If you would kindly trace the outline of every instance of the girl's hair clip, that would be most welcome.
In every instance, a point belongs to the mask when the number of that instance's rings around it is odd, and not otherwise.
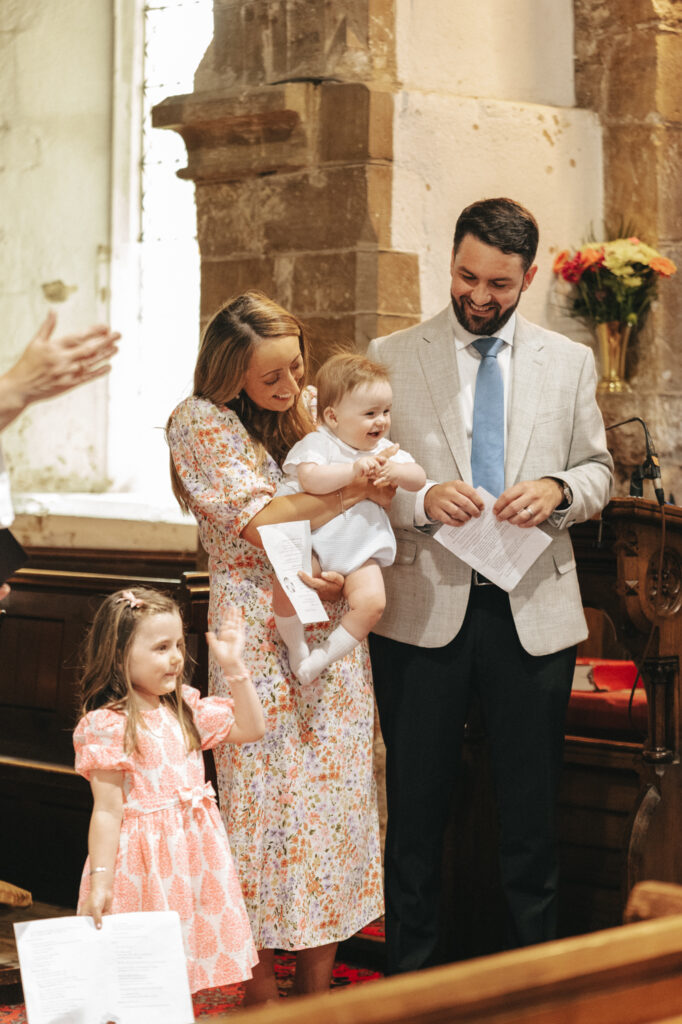
[[[125,601],[131,609],[138,609],[144,607],[144,601],[136,597],[130,590],[121,591],[121,595],[117,598],[116,604]]]

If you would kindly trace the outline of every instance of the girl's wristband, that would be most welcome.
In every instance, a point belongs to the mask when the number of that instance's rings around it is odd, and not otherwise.
[[[228,684],[237,683],[248,683],[251,679],[250,673],[247,671],[237,675],[229,675],[225,674],[225,678]]]

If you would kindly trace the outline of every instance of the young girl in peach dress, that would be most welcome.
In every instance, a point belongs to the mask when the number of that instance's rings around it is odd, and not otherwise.
[[[191,992],[250,979],[257,956],[237,876],[211,784],[205,781],[202,751],[223,742],[245,744],[259,740],[265,732],[261,706],[241,657],[245,634],[241,614],[231,607],[217,633],[207,633],[209,646],[224,675],[232,696],[201,698],[197,690],[183,684],[186,662],[182,620],[173,599],[148,588],[136,588],[111,594],[98,609],[88,640],[82,686],[82,716],[75,731],[76,770],[90,780],[94,801],[89,833],[89,852],[81,881],[78,914],[91,915],[99,928],[103,914],[137,911],[176,910],[180,916]]]

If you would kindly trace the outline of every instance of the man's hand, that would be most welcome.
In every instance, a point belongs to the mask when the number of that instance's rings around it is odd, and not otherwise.
[[[120,334],[103,325],[95,326],[81,333],[56,338],[51,337],[56,324],[56,315],[51,311],[17,362],[0,380],[0,430],[29,404],[57,396],[77,386],[91,381],[109,372],[111,359],[116,353]]]
[[[498,520],[505,521],[524,528],[541,524],[550,516],[563,499],[563,490],[557,480],[547,477],[539,479],[517,483],[503,492],[493,506],[493,512]]]
[[[316,591],[321,600],[331,603],[338,601],[342,594],[345,578],[339,573],[332,571],[322,572],[319,577],[314,577],[301,570],[298,575],[307,586]]]
[[[429,518],[451,526],[461,526],[473,517],[479,517],[484,505],[482,499],[471,485],[461,480],[454,480],[435,485],[428,490],[424,499],[424,511]]]

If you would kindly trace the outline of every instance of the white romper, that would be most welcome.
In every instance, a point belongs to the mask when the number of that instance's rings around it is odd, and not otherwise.
[[[373,501],[363,500],[312,533],[312,544],[323,571],[335,571],[347,576],[372,558],[382,567],[393,564],[396,551],[396,542],[386,511]],[[333,463],[354,463],[359,457],[376,455],[393,446],[393,442],[383,437],[371,451],[360,451],[344,443],[323,424],[293,445],[283,464],[284,480],[277,490],[278,494],[298,493],[303,490],[297,479],[296,467],[304,462],[325,465]],[[401,449],[392,457],[395,462],[415,462],[410,455]]]

